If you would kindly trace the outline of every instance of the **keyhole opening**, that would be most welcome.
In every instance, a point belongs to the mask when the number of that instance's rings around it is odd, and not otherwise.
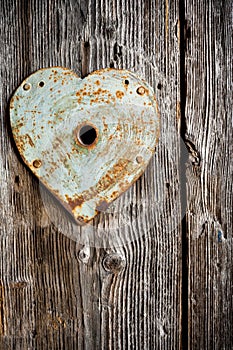
[[[89,146],[93,144],[96,140],[97,136],[97,132],[95,128],[91,125],[86,124],[81,127],[78,132],[78,139],[80,143],[84,146]]]

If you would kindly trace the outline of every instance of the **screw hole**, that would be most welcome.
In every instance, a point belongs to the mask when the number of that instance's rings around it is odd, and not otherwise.
[[[38,87],[44,87],[45,83],[42,81],[41,82],[40,81],[38,85],[40,86]]]
[[[93,144],[96,140],[97,136],[97,132],[95,128],[91,125],[86,124],[81,127],[78,132],[78,139],[81,144],[85,146],[89,146]]]
[[[36,168],[40,168],[42,164],[41,160],[37,159],[33,161],[33,167]]]
[[[143,162],[143,157],[141,156],[137,156],[136,159],[137,163],[139,163],[139,164]]]
[[[29,83],[26,83],[23,85],[23,89],[26,91],[30,90],[31,86]]]
[[[125,80],[125,84],[128,85],[129,85],[129,80]]]
[[[145,93],[145,88],[143,86],[139,86],[141,87],[138,87],[137,92],[137,94],[142,95],[146,94]]]

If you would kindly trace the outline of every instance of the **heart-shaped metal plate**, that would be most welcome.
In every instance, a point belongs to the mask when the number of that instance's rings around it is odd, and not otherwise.
[[[94,72],[82,80],[71,70],[60,67],[39,70],[27,78],[17,89],[10,102],[10,116],[13,135],[18,149],[25,163],[41,181],[61,202],[65,206],[78,222],[88,222],[100,211],[105,209],[109,204],[126,190],[144,171],[155,149],[159,135],[159,115],[156,101],[151,87],[131,72],[124,70],[106,69]]]

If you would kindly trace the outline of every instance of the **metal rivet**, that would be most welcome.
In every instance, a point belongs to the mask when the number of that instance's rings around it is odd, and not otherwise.
[[[119,273],[125,266],[125,262],[121,256],[115,253],[110,254],[106,255],[104,259],[103,260],[103,265],[104,269],[108,272],[115,273]]]
[[[137,163],[139,163],[139,164],[143,162],[143,157],[141,156],[137,156],[136,159]]]
[[[37,168],[41,167],[42,163],[41,160],[37,159],[33,161],[33,167]]]
[[[29,83],[26,83],[23,85],[23,89],[26,91],[30,90],[31,86]]]
[[[140,95],[144,95],[145,93],[145,88],[142,86],[137,89],[137,93]]]

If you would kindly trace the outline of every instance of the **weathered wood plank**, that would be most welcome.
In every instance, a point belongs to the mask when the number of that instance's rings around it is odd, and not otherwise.
[[[186,54],[187,94],[186,107],[186,143],[190,152],[190,159],[187,172],[187,222],[188,236],[189,306],[189,349],[233,349],[233,302],[232,297],[233,285],[232,278],[233,274],[232,211],[232,100],[232,1],[218,1],[198,2],[190,0],[186,0],[187,37]]]
[[[1,2],[0,32],[1,36],[1,107],[0,172],[1,193],[0,278],[0,346],[4,349],[127,349],[171,349],[180,347],[181,292],[181,223],[179,161],[179,101],[179,38],[177,1],[119,1],[115,0],[69,1],[9,1]],[[11,93],[26,76],[37,69],[55,65],[70,67],[83,77],[93,70],[111,66],[130,69],[142,76],[154,87],[160,108],[162,124],[161,138],[154,158],[145,174],[115,205],[115,214],[104,213],[87,229],[76,232],[54,200],[47,195],[43,195],[37,181],[24,166],[17,155],[9,133],[9,115],[7,106]],[[101,242],[101,230],[103,226],[107,232]],[[111,245],[106,241],[109,234],[111,238]]]

